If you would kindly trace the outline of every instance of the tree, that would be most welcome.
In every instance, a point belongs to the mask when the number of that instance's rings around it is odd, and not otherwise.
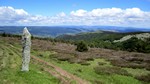
[[[88,47],[86,43],[83,41],[81,41],[77,43],[77,47],[76,50],[80,52],[88,51]]]
[[[6,37],[7,36],[5,32],[3,32],[2,35],[4,37]]]
[[[133,37],[123,42],[122,48],[125,50],[132,51],[143,52],[147,52],[145,51],[146,49],[145,50],[146,46],[148,50],[149,48],[149,47],[147,43],[148,42],[146,42],[135,37]]]
[[[138,40],[136,37],[133,37],[123,42],[123,46],[122,46],[124,50],[132,51],[136,51],[136,44]]]

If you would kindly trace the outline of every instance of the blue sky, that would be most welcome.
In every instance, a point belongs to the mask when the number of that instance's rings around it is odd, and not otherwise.
[[[0,15],[0,25],[47,25],[45,26],[54,25],[102,25],[119,26],[123,26],[142,27],[146,27],[150,28],[150,20],[147,20],[150,18],[149,13],[150,15],[150,0],[0,0],[0,11],[2,11]],[[119,16],[117,15],[120,14]],[[9,17],[10,16],[11,16],[13,17]]]
[[[113,8],[111,7],[121,8],[123,9],[137,7],[144,11],[150,11],[150,0],[0,0],[1,6],[11,6],[18,9],[23,9],[28,12],[32,14],[37,14],[51,16],[49,15],[54,15],[61,12],[69,13],[71,11],[81,9],[90,10],[98,8]]]

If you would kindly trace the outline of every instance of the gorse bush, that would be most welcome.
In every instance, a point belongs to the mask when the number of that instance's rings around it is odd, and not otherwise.
[[[77,43],[77,47],[76,50],[80,52],[88,51],[88,47],[86,43],[83,41],[81,41]]]

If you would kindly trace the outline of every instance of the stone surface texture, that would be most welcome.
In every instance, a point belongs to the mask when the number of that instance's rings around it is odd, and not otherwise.
[[[22,40],[22,45],[23,49],[22,54],[22,70],[20,71],[29,71],[29,68],[30,56],[31,42],[31,35],[26,27],[25,27],[23,31]]]

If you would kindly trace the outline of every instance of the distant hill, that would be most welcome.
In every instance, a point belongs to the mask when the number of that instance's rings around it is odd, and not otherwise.
[[[119,50],[135,51],[140,52],[149,53],[150,51],[149,52],[150,47],[149,43],[150,33],[146,32],[136,32],[126,33],[122,33],[106,31],[98,31],[96,32],[82,33],[74,35],[63,35],[56,37],[56,39],[61,40],[66,40],[72,42],[76,44],[80,41],[85,41],[86,44],[90,47],[103,48]]]
[[[88,30],[83,29],[73,28],[59,27],[55,26],[51,27],[45,26],[28,26],[28,30],[30,31],[32,35],[43,37],[55,37],[59,35],[66,34],[74,34],[82,32],[87,32],[90,30],[86,29]],[[0,30],[2,30],[2,32],[4,32],[14,34],[21,34],[23,29],[25,26],[2,26],[1,25]]]
[[[29,31],[30,31],[32,35],[36,36],[45,37],[57,37],[57,36],[66,34],[69,35],[74,35],[80,33],[90,32],[101,31],[105,31],[116,32],[120,33],[135,32],[146,32],[150,31],[150,28],[140,28],[124,27],[108,26],[27,26]],[[4,32],[14,34],[21,34],[23,29],[26,26],[0,26],[0,33]]]
[[[97,31],[95,32],[80,33],[75,35],[66,35],[68,34],[58,36],[57,38],[56,36],[56,39],[71,40],[77,41],[78,40],[93,41],[99,41],[97,40],[105,41],[109,41],[113,42],[115,40],[119,40],[125,36],[130,35],[132,35],[144,33],[146,32],[137,32],[123,33],[118,32],[106,31]]]
[[[139,39],[144,40],[147,38],[150,38],[150,33],[140,33],[142,34],[129,35],[123,37],[119,40],[114,40],[114,42],[122,42],[127,40],[133,37],[135,37]]]

